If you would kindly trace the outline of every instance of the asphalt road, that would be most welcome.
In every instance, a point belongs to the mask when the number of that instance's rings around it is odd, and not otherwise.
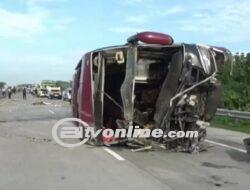
[[[51,100],[34,98],[29,95],[27,101],[20,99],[21,95],[14,95],[12,100],[4,99],[0,99],[0,190],[53,190],[57,189],[64,190],[72,189],[81,190],[115,189],[127,190],[131,189],[155,190],[162,189],[166,190],[170,189],[180,190],[184,189],[188,190],[209,189],[227,189],[248,190],[250,187],[250,156],[244,152],[244,148],[242,144],[242,139],[248,136],[244,134],[212,128],[208,130],[209,147],[207,151],[197,154],[177,153],[166,151],[132,152],[129,148],[121,147],[112,147],[108,148],[100,147],[93,147],[86,145],[72,149],[64,148],[54,142],[51,135],[51,129],[55,122],[60,119],[71,116],[71,111],[69,103],[58,100]],[[41,100],[52,104],[47,105],[32,105],[32,103]]]

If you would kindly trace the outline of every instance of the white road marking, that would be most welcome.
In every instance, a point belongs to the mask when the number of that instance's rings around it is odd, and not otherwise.
[[[49,109],[49,111],[51,114],[55,114],[55,112],[53,112],[53,111]]]
[[[213,141],[209,140],[205,140],[206,142],[216,145],[231,149],[241,152],[246,153],[248,152],[246,150],[231,146],[221,143],[220,143]]]
[[[103,148],[103,149],[114,157],[118,160],[121,161],[125,161],[125,159],[118,154],[112,150],[106,147]]]

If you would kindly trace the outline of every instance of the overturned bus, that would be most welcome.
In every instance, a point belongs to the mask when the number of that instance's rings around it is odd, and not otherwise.
[[[149,142],[163,146],[168,149],[173,149],[190,152],[200,150],[206,134],[206,128],[213,117],[220,102],[221,90],[221,85],[216,77],[230,57],[229,51],[225,48],[202,45],[179,43],[175,43],[172,37],[168,35],[154,32],[142,32],[130,37],[125,45],[102,48],[85,54],[76,66],[72,85],[72,108],[74,117],[79,118],[97,129],[109,128],[113,129],[122,128],[126,128],[130,125],[138,125],[142,128],[157,128],[162,129],[166,134],[170,131],[185,131],[196,130],[199,134],[197,138],[176,138],[172,139],[165,136],[159,139],[147,139],[147,144]],[[98,136],[98,142],[105,143],[119,142],[121,139],[106,139]],[[123,142],[133,142],[133,139],[122,139]]]

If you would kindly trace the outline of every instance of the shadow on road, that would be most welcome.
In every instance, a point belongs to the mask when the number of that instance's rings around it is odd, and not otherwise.
[[[230,157],[232,159],[239,162],[245,162],[250,163],[250,154],[248,154],[232,150],[227,150],[226,152]]]

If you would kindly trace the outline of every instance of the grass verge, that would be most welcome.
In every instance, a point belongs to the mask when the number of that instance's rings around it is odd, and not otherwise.
[[[212,121],[211,126],[214,127],[226,129],[236,131],[242,132],[250,134],[250,120],[246,120],[238,119],[227,117],[219,116],[215,116]]]

